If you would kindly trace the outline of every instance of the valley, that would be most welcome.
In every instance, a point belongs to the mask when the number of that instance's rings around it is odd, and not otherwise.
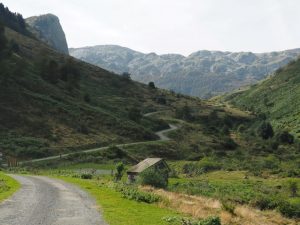
[[[268,225],[298,225],[300,220],[300,70],[299,49],[277,52],[257,54],[246,52],[199,51],[188,56],[145,54],[117,46],[103,46],[68,49],[66,38],[58,17],[51,14],[23,19],[22,15],[14,13],[0,3],[0,224],[90,225],[99,224],[122,225]]]

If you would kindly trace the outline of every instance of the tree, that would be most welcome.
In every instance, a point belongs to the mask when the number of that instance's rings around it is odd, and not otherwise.
[[[92,102],[91,101],[90,95],[86,93],[84,96],[84,101],[88,103]]]
[[[5,36],[5,32],[3,24],[0,22],[0,52],[1,52],[5,49],[7,44],[7,40]]]
[[[191,110],[189,106],[187,105],[182,106],[184,107],[176,108],[175,114],[177,118],[189,121],[190,120],[192,119]]]
[[[58,65],[56,61],[52,60],[50,60],[44,59],[41,65],[41,75],[43,79],[53,84],[56,84],[58,81],[60,76],[59,71]]]
[[[135,121],[135,122],[139,122],[140,121],[142,117],[141,110],[136,107],[133,107],[129,109],[128,114],[129,119]]]
[[[155,89],[156,88],[154,82],[150,82],[149,81],[148,86],[150,89]]]
[[[263,122],[258,128],[257,132],[259,136],[263,138],[264,139],[268,139],[273,137],[274,136],[274,132],[272,126],[269,122]]]
[[[73,60],[69,60],[61,67],[60,74],[60,78],[61,80],[66,82],[67,84],[67,88],[71,91],[75,88],[80,88],[79,82],[81,77],[79,71],[76,66],[72,61]]]
[[[122,77],[126,80],[131,80],[131,74],[127,72],[123,72],[122,75]]]
[[[120,181],[122,179],[124,172],[124,168],[125,170],[124,164],[121,162],[116,165],[116,170],[115,179],[116,181]]]
[[[297,191],[298,193],[298,185],[296,181],[290,181],[289,184],[289,188],[291,195],[291,197],[296,197],[298,196]]]
[[[167,101],[164,95],[158,95],[160,96],[156,96],[154,100],[159,104],[166,105],[167,103]]]

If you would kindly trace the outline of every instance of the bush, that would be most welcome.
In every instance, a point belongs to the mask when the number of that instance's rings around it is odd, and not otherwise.
[[[233,215],[235,215],[235,204],[230,201],[224,200],[222,200],[222,209],[228,212]]]
[[[287,131],[282,131],[276,134],[276,140],[281,143],[293,144],[294,142],[294,136],[292,135]]]
[[[296,181],[290,181],[289,184],[289,189],[291,197],[296,197],[298,196],[297,191],[298,193],[298,185]]]
[[[263,122],[258,128],[257,132],[259,136],[263,138],[264,139],[268,139],[273,137],[274,133],[273,129],[270,123],[266,122]]]
[[[198,223],[197,225],[221,225],[221,222],[219,217],[210,217],[208,218],[203,220]]]
[[[124,171],[125,168],[123,163],[121,162],[116,165],[116,170],[115,179],[116,181],[120,181],[122,178]]]
[[[132,200],[139,202],[143,202],[151,204],[152,203],[154,203],[160,201],[160,197],[152,193],[149,193],[140,191],[136,188],[123,185],[118,185],[117,187],[116,185],[116,190],[121,193],[122,197],[127,199]]]
[[[193,118],[193,116],[192,116],[190,107],[187,105],[184,106],[179,108],[176,108],[175,114],[176,118],[188,121],[191,121]]]
[[[89,94],[85,94],[84,97],[84,101],[88,103],[92,102],[91,101],[90,95]]]
[[[93,175],[92,177],[92,174],[82,174],[81,177],[81,179],[92,179]]]
[[[225,137],[227,138],[224,138],[224,142],[222,144],[223,147],[228,150],[232,150],[237,148],[237,144],[229,137]]]
[[[156,88],[154,82],[150,82],[149,81],[148,86],[150,89],[155,89]]]
[[[146,170],[140,174],[139,178],[139,182],[143,185],[148,185],[159,188],[166,188],[168,184],[168,172],[166,171],[152,169],[148,169]]]
[[[142,116],[141,110],[139,108],[133,107],[129,109],[128,114],[128,118],[133,121],[138,122],[141,120]]]
[[[283,215],[290,218],[300,218],[300,206],[299,202],[297,205],[296,203],[294,204],[290,203],[286,201],[285,201],[281,203],[278,208],[279,212]]]
[[[259,196],[250,202],[250,205],[257,208],[261,210],[269,210],[277,208],[280,203],[276,200],[266,196]]]
[[[213,159],[209,158],[203,158],[197,163],[188,163],[183,166],[183,172],[184,174],[193,175],[198,175],[212,171],[217,170],[221,168],[220,164],[214,161]]]
[[[196,221],[197,220],[191,220],[186,218],[176,217],[167,217],[162,219],[168,223],[174,225],[221,225],[221,222],[219,217],[213,216],[214,217],[209,217],[205,219]]]

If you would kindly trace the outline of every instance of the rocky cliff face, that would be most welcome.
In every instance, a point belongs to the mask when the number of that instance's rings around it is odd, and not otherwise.
[[[292,60],[298,57],[300,53],[300,49],[277,52],[257,54],[249,52],[242,52],[198,51],[186,57],[176,54],[158,55],[154,53],[146,54],[119,46],[109,45],[97,46],[73,49],[69,49],[71,55],[80,59],[117,73],[127,72],[131,73],[133,79],[146,83],[153,81],[159,87],[173,90],[185,94],[207,98],[212,96],[231,91],[245,85],[252,84],[262,79],[280,67],[285,65]]]
[[[54,15],[50,14],[49,14],[44,15],[31,17],[26,19],[26,23],[31,27],[33,33],[40,39],[46,43],[53,48],[60,52],[65,54],[69,54],[68,47],[64,31],[63,30],[58,17]]]

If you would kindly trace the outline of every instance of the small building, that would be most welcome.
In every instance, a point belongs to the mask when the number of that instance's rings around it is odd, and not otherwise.
[[[135,182],[138,175],[148,169],[153,168],[156,170],[165,171],[170,172],[170,169],[165,160],[161,158],[147,158],[136,165],[132,167],[127,171],[128,179],[129,183],[131,183]]]

